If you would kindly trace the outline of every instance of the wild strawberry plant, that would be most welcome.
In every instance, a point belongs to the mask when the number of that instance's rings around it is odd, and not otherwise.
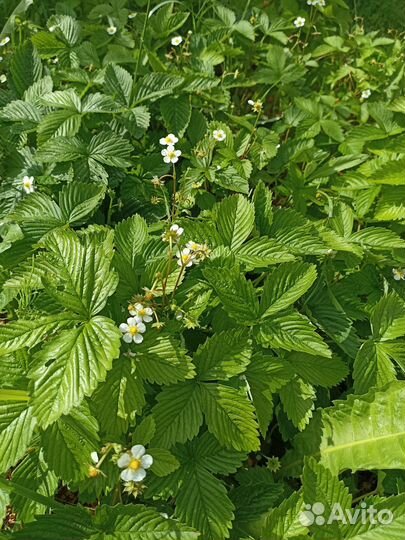
[[[341,0],[222,2],[67,1],[55,2],[21,2],[6,21],[0,43],[0,176],[0,267],[2,324],[0,328],[0,504],[4,537],[27,539],[239,539],[399,539],[405,520],[404,349],[405,321],[405,184],[404,50],[401,36],[368,31]],[[392,520],[324,521],[337,502],[344,513],[372,507],[392,514]]]

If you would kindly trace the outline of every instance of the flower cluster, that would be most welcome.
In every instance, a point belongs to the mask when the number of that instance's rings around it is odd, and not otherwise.
[[[405,269],[395,268],[393,268],[392,271],[394,280],[398,281],[403,280],[405,280]]]
[[[306,21],[304,17],[300,17],[300,16],[296,18],[293,23],[296,28],[300,28],[304,26]]]
[[[182,151],[176,149],[174,145],[178,142],[178,138],[173,134],[168,134],[167,136],[160,139],[159,141],[161,145],[166,146],[161,152],[163,159],[164,163],[177,163]]]
[[[143,335],[146,331],[146,325],[143,323],[150,323],[153,319],[153,308],[147,307],[140,303],[136,303],[135,305],[129,304],[128,309],[131,316],[128,318],[126,323],[121,323],[119,328],[123,334],[122,338],[127,343],[133,343],[140,344],[143,340]]]

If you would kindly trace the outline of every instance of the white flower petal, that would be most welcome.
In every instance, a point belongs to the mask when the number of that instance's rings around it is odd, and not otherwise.
[[[131,480],[135,482],[139,482],[143,480],[146,476],[146,472],[145,469],[141,468],[139,468],[139,469],[135,471],[130,471],[132,472],[132,476]]]
[[[124,333],[128,332],[129,328],[128,324],[126,323],[122,323],[119,325],[119,329]]]
[[[127,322],[129,326],[136,326],[142,320],[139,316],[135,316],[127,319]]]
[[[123,338],[124,342],[129,343],[133,342],[132,341],[132,335],[129,333],[127,333],[123,335]]]
[[[152,320],[153,322],[153,317],[148,315],[146,315],[143,317],[143,321],[147,323],[151,322]]]
[[[127,482],[130,481],[135,481],[134,477],[135,471],[132,470],[128,468],[126,468],[121,472],[120,477],[123,480]]]
[[[140,459],[141,457],[145,455],[146,450],[144,446],[139,444],[138,445],[134,445],[131,449],[132,456],[136,459]]]
[[[142,343],[143,339],[143,336],[140,334],[135,334],[133,337],[133,341],[137,344],[138,344]]]
[[[127,453],[123,453],[117,461],[117,465],[121,468],[127,467],[129,464],[131,460],[131,456]]]
[[[166,163],[170,163],[170,158],[166,156],[163,158],[164,163],[165,162]]]
[[[151,455],[147,454],[145,454],[141,459],[142,468],[147,469],[152,466],[153,462],[153,458]]]
[[[93,453],[92,451],[90,455],[91,457],[91,461],[92,459],[93,463],[98,463],[99,459],[98,453],[95,451]]]

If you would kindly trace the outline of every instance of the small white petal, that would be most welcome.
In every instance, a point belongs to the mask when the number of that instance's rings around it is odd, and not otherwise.
[[[128,324],[124,323],[122,323],[119,325],[119,329],[124,333],[128,332],[129,328]]]
[[[141,457],[145,455],[146,450],[144,446],[139,444],[138,445],[134,445],[131,449],[132,456],[136,459],[140,459]]]
[[[170,158],[166,156],[163,158],[164,163],[165,162],[166,163],[170,163]]]
[[[146,315],[143,317],[143,321],[147,323],[151,322],[152,320],[153,322],[153,317],[148,315]]]
[[[117,461],[117,465],[121,468],[127,467],[129,464],[131,460],[131,456],[127,453],[123,453]]]
[[[123,335],[123,338],[124,342],[129,343],[133,342],[132,341],[132,335],[129,333],[127,333]]]
[[[91,455],[91,461],[92,459],[93,463],[98,463],[99,459],[98,453],[94,451],[95,452],[91,452],[90,457]]]
[[[129,326],[136,326],[142,320],[139,316],[135,316],[127,319],[127,322]]]
[[[140,334],[135,334],[133,337],[133,341],[137,344],[139,344],[143,342],[143,336]]]
[[[142,468],[147,469],[153,464],[153,458],[151,455],[147,454],[145,454],[141,459]]]

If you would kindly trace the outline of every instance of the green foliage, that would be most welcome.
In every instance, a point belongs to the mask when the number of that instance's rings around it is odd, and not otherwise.
[[[405,523],[404,396],[405,346],[405,109],[402,35],[369,31],[355,15],[366,9],[359,1],[352,12],[343,0],[266,2],[163,2],[25,0],[16,6],[1,35],[0,92],[0,511],[4,538],[81,540],[226,540],[325,540],[401,538]],[[393,515],[389,524],[358,517],[365,506]],[[326,521],[338,506],[351,519]]]

